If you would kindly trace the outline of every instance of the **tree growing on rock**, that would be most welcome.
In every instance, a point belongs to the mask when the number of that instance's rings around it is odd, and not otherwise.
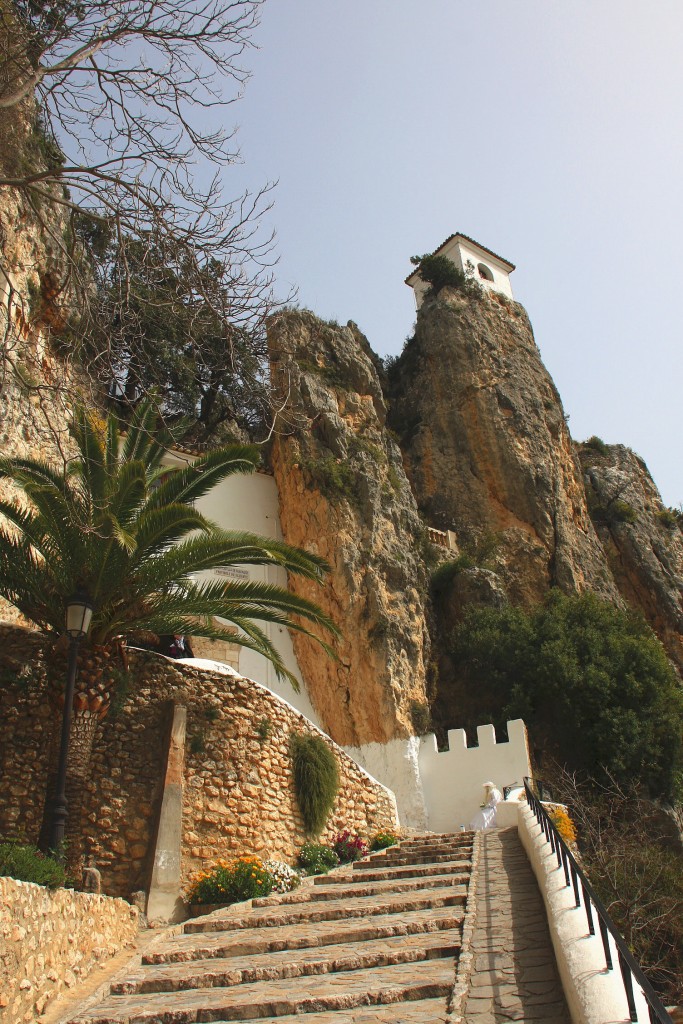
[[[465,692],[470,695],[470,713],[475,721],[492,721],[503,729],[507,719],[521,717],[527,722],[534,745],[572,770],[584,771],[599,780],[610,778],[624,784],[635,779],[653,796],[678,799],[683,793],[683,688],[662,646],[644,621],[589,593],[569,596],[553,590],[544,604],[529,612],[516,608],[473,608],[453,637],[450,651]]]
[[[269,206],[271,185],[228,199],[225,174],[238,158],[234,129],[225,127],[228,109],[239,97],[249,75],[243,63],[264,0],[210,1],[199,6],[191,0],[56,0],[17,0],[0,4],[0,107],[7,123],[18,127],[10,140],[0,134],[0,191],[19,198],[50,249],[50,266],[21,267],[32,293],[16,281],[18,270],[6,252],[0,253],[0,294],[8,294],[2,371],[38,396],[51,386],[42,373],[26,373],[27,355],[21,340],[33,327],[54,344],[70,373],[51,383],[55,395],[71,380],[73,395],[84,388],[82,367],[99,400],[125,376],[136,386],[136,396],[153,394],[156,363],[144,346],[131,361],[125,346],[132,336],[142,337],[146,320],[172,321],[186,297],[214,321],[211,331],[194,331],[185,365],[211,400],[217,386],[205,376],[206,364],[267,401],[268,389],[263,372],[265,320],[278,306],[272,291],[273,238],[261,225]],[[134,288],[135,270],[152,264],[182,284],[177,288]],[[196,404],[207,420],[207,397],[201,393]],[[108,338],[98,328],[105,322],[112,329]],[[253,360],[244,359],[245,346],[253,352]],[[157,411],[169,411],[160,400]]]

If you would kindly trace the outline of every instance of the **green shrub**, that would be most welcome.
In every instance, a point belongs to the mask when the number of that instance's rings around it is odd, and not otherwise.
[[[379,830],[372,838],[369,845],[370,851],[376,851],[388,848],[399,843],[401,838],[389,830]]]
[[[468,552],[463,552],[457,558],[443,562],[435,569],[431,576],[431,583],[432,589],[435,594],[441,594],[447,589],[451,581],[460,573],[475,566],[474,558]]]
[[[313,483],[325,497],[331,500],[343,498],[352,504],[356,502],[358,497],[355,485],[356,481],[356,475],[347,462],[337,461],[331,454],[317,459],[305,459],[301,461],[301,466],[309,475]]]
[[[673,530],[681,525],[683,518],[680,510],[673,508],[663,508],[656,513],[657,520],[668,530]]]
[[[66,874],[62,865],[54,857],[41,853],[34,845],[5,840],[0,845],[0,876],[5,876],[54,888],[64,886],[66,879]]]
[[[613,499],[606,502],[591,500],[591,492],[589,492],[589,513],[595,524],[610,526],[622,523],[632,524],[636,522],[638,517],[635,509],[629,503],[619,499]]]
[[[321,874],[325,874],[332,868],[338,866],[339,859],[336,853],[328,846],[311,842],[307,842],[302,847],[298,857],[298,862],[308,875]]]
[[[584,442],[584,446],[593,450],[602,456],[606,456],[610,453],[608,447],[602,439],[594,435]]]
[[[458,629],[449,650],[465,693],[471,694],[469,727],[486,720],[503,729],[508,719],[524,718],[534,742],[572,771],[583,771],[600,780],[611,777],[620,783],[637,780],[654,796],[673,798],[680,787],[683,764],[683,690],[660,642],[643,620],[589,594],[568,597],[554,590],[544,604],[529,612],[513,607],[472,609]]]
[[[421,257],[417,256],[412,258],[411,262],[418,267],[418,274],[422,280],[433,288],[435,293],[446,286],[464,290],[468,282],[466,275],[449,259],[442,255],[427,254]]]
[[[192,879],[186,897],[188,903],[210,904],[215,903],[232,903],[267,895],[273,890],[274,879],[258,857],[245,856],[230,862],[221,859],[211,868],[198,874]]]
[[[290,739],[290,749],[292,760],[295,792],[307,834],[314,836],[321,832],[332,808],[339,788],[339,776],[335,756],[326,741],[319,735],[293,733]]]
[[[259,721],[256,728],[256,731],[259,742],[263,743],[270,738],[272,731],[272,723],[269,717],[263,716]]]
[[[412,700],[409,707],[411,720],[416,735],[421,736],[426,735],[432,731],[433,727],[430,707],[428,703],[416,700]]]

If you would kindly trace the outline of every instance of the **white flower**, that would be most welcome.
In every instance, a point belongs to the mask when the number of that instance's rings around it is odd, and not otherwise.
[[[298,887],[301,882],[301,874],[286,863],[276,860],[267,860],[263,865],[271,875],[274,881],[272,893],[286,893]]]

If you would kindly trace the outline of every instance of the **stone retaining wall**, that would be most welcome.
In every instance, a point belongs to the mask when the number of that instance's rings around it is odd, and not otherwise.
[[[138,910],[123,900],[60,889],[51,891],[42,886],[0,876],[0,1019],[8,1024],[34,1024],[36,1018],[57,995],[81,981],[100,963],[134,942],[138,931]]]
[[[143,652],[131,652],[128,690],[120,692],[108,716],[98,725],[85,801],[83,851],[93,855],[102,873],[103,892],[122,897],[149,886],[165,768],[164,763],[172,706],[181,705],[187,709],[187,739],[184,759],[181,863],[183,880],[217,858],[252,853],[293,861],[306,836],[295,799],[288,748],[292,731],[317,731],[307,719],[270,690],[244,679],[196,669]],[[35,842],[40,827],[47,769],[50,725],[59,723],[59,712],[49,711],[44,682],[44,656],[37,635],[15,630],[0,630],[0,672],[3,658],[29,666],[28,676],[15,683],[7,671],[0,689],[0,720],[6,721],[4,750],[0,752],[0,834],[18,835]],[[341,787],[322,840],[347,827],[367,837],[382,827],[398,827],[394,795],[361,770],[342,750],[330,741],[340,768]]]

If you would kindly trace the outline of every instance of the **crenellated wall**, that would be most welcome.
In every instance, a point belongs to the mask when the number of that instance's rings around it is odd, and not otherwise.
[[[526,729],[522,719],[507,722],[508,741],[498,741],[493,725],[480,725],[477,730],[478,746],[468,747],[466,733],[461,729],[448,731],[449,750],[438,751],[435,735],[422,737],[419,754],[419,765],[430,830],[437,832],[455,831],[462,825],[467,826],[478,810],[483,800],[483,783],[491,780],[501,791],[514,783],[521,785],[525,776],[531,775]]]

